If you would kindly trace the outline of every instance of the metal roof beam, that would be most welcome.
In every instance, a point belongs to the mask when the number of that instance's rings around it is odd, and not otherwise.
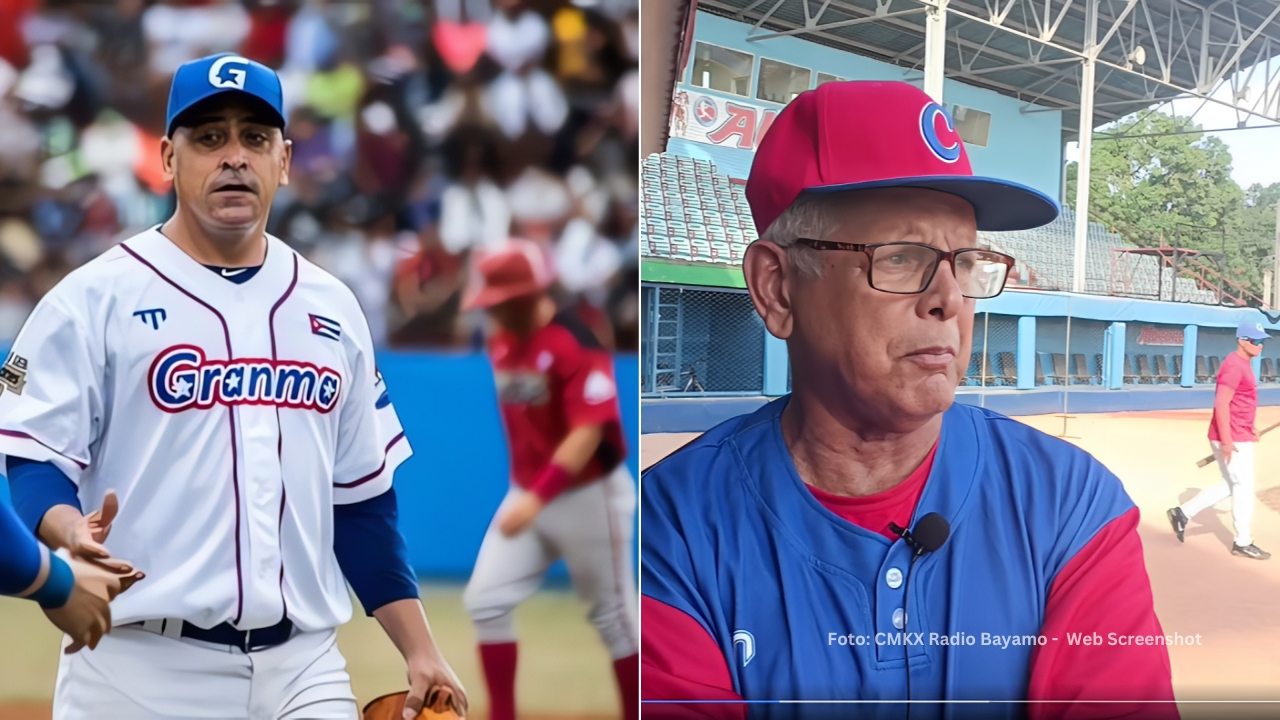
[[[809,34],[852,48],[860,50],[884,58],[884,48],[874,46],[859,42],[822,30],[809,31]],[[983,78],[979,84],[1004,91],[1006,94],[1017,95],[1020,91],[1020,87]],[[723,10],[732,10],[732,6],[721,0],[700,0],[699,5],[706,7],[710,7]],[[964,73],[951,73],[950,77],[961,81],[966,77]],[[894,21],[893,24],[901,26],[901,21]],[[782,21],[775,20],[778,24],[783,24]],[[841,9],[847,12],[846,8]]]
[[[1166,80],[1171,79],[1170,65],[1166,63],[1157,32],[1152,19],[1152,15],[1147,4],[1147,0],[1141,0],[1141,4],[1143,9],[1143,15],[1147,25],[1154,52],[1156,53],[1156,58],[1162,72],[1162,78]],[[1170,44],[1172,46],[1172,32],[1170,27]]]
[[[989,0],[984,7],[975,0],[952,0],[952,7],[964,8],[975,14],[985,9],[991,20],[997,24],[1004,24],[1010,10],[1019,3],[1027,3],[1032,9],[1039,0],[1011,0],[1007,6],[997,14],[993,12]],[[1235,18],[1212,9],[1208,9],[1189,0],[1173,0],[1174,5],[1192,10],[1197,15],[1204,15],[1207,9],[1209,17],[1233,25],[1237,22]],[[1141,3],[1146,12],[1163,20],[1171,20],[1181,13],[1174,7],[1170,7],[1170,0],[1163,0],[1162,6],[1154,8],[1148,7],[1145,1]],[[1259,26],[1271,31],[1268,36],[1280,41],[1280,28],[1268,28],[1262,21],[1264,17],[1246,8],[1241,8],[1237,6],[1237,10],[1246,13],[1251,17],[1243,24],[1249,27]],[[1064,10],[1083,25],[1085,17],[1082,5],[1067,2]],[[1232,38],[1228,32],[1225,36],[1211,37],[1213,42],[1226,42]],[[1024,24],[1023,31],[1029,30],[1029,26]],[[1045,0],[1047,7],[1050,0]],[[1077,49],[1083,48],[1082,43]],[[1158,33],[1152,31],[1153,36]]]
[[[1025,58],[972,41],[956,35],[953,39],[957,46],[957,53],[962,48],[976,51],[974,56],[969,59],[969,66],[980,55],[985,54],[1003,62],[1014,64],[1022,64],[1033,58]],[[1102,86],[1099,90],[1113,97],[1126,97],[1138,100],[1148,99],[1121,88]],[[889,25],[917,34],[922,33],[924,29],[914,25],[907,21],[891,18],[884,21]],[[1007,90],[1016,97],[1021,97],[1025,90],[1015,86],[995,83],[985,78],[979,84],[987,84]],[[850,5],[844,2],[832,2],[834,7],[851,15],[866,13],[866,9]],[[1002,28],[984,20],[960,13],[962,19],[978,22],[1002,30],[1011,31],[1007,28]],[[840,36],[827,36],[840,42],[848,40]],[[1079,52],[1065,50],[1078,58],[1082,56]],[[952,72],[952,77],[961,77],[965,74]],[[1059,49],[1051,43],[1040,43],[1049,47]],[[957,16],[956,11],[949,9],[947,14]],[[928,0],[916,0],[924,4]],[[877,54],[883,54],[881,49]],[[703,4],[709,4],[704,0]],[[1036,42],[1040,41],[1030,38]]]
[[[1118,16],[1113,20],[1110,28],[1102,38],[1098,42],[1095,47],[1095,53],[1100,53],[1101,49],[1105,47],[1111,39],[1121,28],[1128,17],[1138,2],[1138,0],[1128,0],[1124,8]]]
[[[1116,71],[1140,77],[1152,82],[1167,86],[1177,91],[1201,97],[1205,97],[1211,102],[1271,121],[1280,121],[1280,118],[1271,117],[1237,105],[1210,97],[1213,91],[1205,92],[1198,89],[1191,90],[1170,82],[1164,82],[1137,71],[1125,68],[1110,61],[1099,58],[1097,62]],[[1008,27],[1001,27],[1001,29],[1011,34],[1046,44],[1062,52],[1084,58],[1084,52],[1049,42],[1040,41],[1027,33]],[[969,15],[960,10],[951,9],[949,12],[969,19],[974,22],[1000,27],[989,21],[982,18]],[[1111,94],[1132,94],[1125,91]],[[1119,89],[1107,88],[1108,91]]]
[[[924,48],[925,42],[923,41],[890,58],[894,62],[901,62],[909,59],[914,59],[913,56]],[[918,64],[919,60],[915,62]]]
[[[1079,61],[1073,57],[1053,60],[1043,61],[1032,61],[1010,65],[998,65],[975,70],[971,69],[965,69],[965,75],[969,77],[976,77],[998,72],[1034,68],[1042,68],[1046,66],[1054,66],[1069,63],[1078,63]]]
[[[754,0],[749,5],[741,9],[737,14],[740,20],[745,20],[745,14],[749,12],[759,5],[763,4],[766,0]]]
[[[1188,85],[1175,77],[1175,66],[1184,63],[1194,90],[1204,92],[1225,74],[1239,69],[1247,54],[1260,58],[1258,52],[1250,53],[1256,46],[1245,40],[1240,28],[1242,15],[1257,21],[1255,36],[1274,38],[1276,25],[1265,21],[1264,17],[1233,4],[1231,15],[1189,4],[1155,8],[1145,0],[1135,3],[1127,1],[1127,6],[1113,18],[1099,18],[1111,23],[1105,39],[1109,43],[1115,35],[1128,28],[1130,37],[1129,43],[1120,42],[1120,52],[1126,59],[1134,43],[1150,44],[1155,53],[1162,82]],[[1037,9],[1037,0],[1012,0],[997,10],[987,0],[985,6],[988,24],[1017,31],[1020,23],[1006,20],[1017,3],[1023,2],[1021,32],[1041,42],[1050,41],[1057,47],[1079,50],[1069,37],[1059,36],[1055,27],[1050,37]],[[1218,73],[1205,61],[1203,71],[1197,72],[1203,58],[1210,59],[1214,47],[1236,48],[1239,54],[1233,60],[1227,51],[1219,62],[1221,69]],[[952,9],[977,15],[984,11],[974,0],[953,0]],[[1082,17],[1079,5],[1064,4],[1058,13],[1063,18],[1068,13],[1078,20]],[[1055,10],[1046,0],[1045,18]],[[1143,18],[1140,22],[1133,11],[1141,6]],[[1204,46],[1204,53],[1191,50],[1197,44]],[[1230,23],[1233,30],[1223,31],[1223,23]],[[1099,53],[1109,46],[1099,42]],[[1188,43],[1193,34],[1198,36],[1196,42]],[[1035,20],[1028,19],[1027,6]]]
[[[805,26],[779,31],[774,31],[762,34],[748,34],[747,41],[761,41],[778,37],[790,36],[846,27],[898,17],[922,14],[926,12],[926,7],[919,7],[869,16],[859,17],[825,23],[818,23],[808,19]]]
[[[1215,68],[1214,77],[1215,81],[1222,78],[1227,70],[1236,65],[1247,48],[1261,35],[1262,31],[1280,15],[1280,3],[1276,3],[1272,11],[1265,19],[1263,24],[1258,26],[1248,37],[1240,43],[1235,52],[1229,59],[1221,63]],[[1240,28],[1239,23],[1236,28]]]
[[[1190,8],[1199,12],[1206,13],[1211,17],[1215,19],[1235,23],[1237,19],[1223,15],[1214,9],[1219,5],[1226,0],[1221,0],[1213,3],[1207,8],[1200,4],[1191,0],[1173,0],[1173,4]],[[1252,16],[1250,24],[1254,24],[1263,25],[1257,22],[1264,16],[1262,16],[1244,7],[1245,12]],[[1234,7],[1237,11],[1240,9],[1236,0],[1231,0]],[[1276,39],[1280,39],[1280,37],[1272,36]]]
[[[776,0],[772,7],[763,15],[759,19],[754,26],[753,31],[758,30],[767,22],[786,1],[787,0]]]
[[[1042,100],[1047,97],[1051,100],[1056,99],[1048,94],[1064,80],[1073,75],[1078,69],[1079,65],[1073,65],[1065,69],[1055,72],[1024,86],[1024,91],[1029,93],[1032,88],[1041,83],[1053,80],[1046,88],[1037,95],[1029,100],[1025,100],[1025,105],[1021,112],[1030,112],[1029,107],[1033,107],[1040,104]]]
[[[831,42],[835,44],[862,51],[868,55],[882,58],[886,57],[885,48],[859,42],[827,31],[817,30],[808,33]],[[727,13],[734,12],[737,8],[728,1],[724,0],[699,0],[699,7],[712,8]],[[779,24],[785,24],[780,21],[774,20]]]
[[[1150,107],[1151,103],[1164,104],[1176,98],[1174,97],[1157,98],[1144,101],[1140,100],[1125,100],[1094,104],[1094,108],[1111,108],[1132,107],[1134,111]],[[1068,103],[1059,108],[1051,108],[1043,106],[1022,110],[1022,114],[1036,114],[1050,112],[1079,109],[1079,103]],[[1064,130],[1069,131],[1073,129],[1064,126]],[[1107,124],[1113,120],[1105,120]]]
[[[1154,102],[1159,93],[1149,86],[1154,85],[1198,97],[1211,95],[1246,57],[1265,55],[1272,24],[1280,14],[1280,5],[1246,39],[1242,31],[1228,37],[1231,48],[1203,74],[1196,73],[1196,54],[1187,43],[1193,36],[1210,47],[1219,46],[1220,25],[1205,22],[1205,18],[1224,19],[1222,13],[1185,3],[1167,8],[1169,23],[1160,23],[1161,16],[1147,0],[1125,0],[1122,10],[1113,18],[1097,18],[1109,24],[1103,40],[1110,41],[1127,28],[1131,37],[1118,48],[1125,56],[1134,43],[1150,44],[1160,66],[1160,78],[1100,56],[1098,61],[1108,75],[1120,72],[1139,78],[1149,89],[1143,94],[1098,82],[1099,108]],[[1074,70],[1051,72],[1029,83],[1002,84],[988,77],[999,72],[997,68],[973,67],[982,57],[1033,73],[1037,67],[1065,64],[1065,58],[1055,58],[1032,65],[1044,47],[1075,58],[1083,58],[1083,52],[1061,42],[1070,38],[1058,37],[1063,17],[1078,15],[1079,5],[1071,0],[1056,8],[1051,0],[1044,0],[1045,20],[1054,15],[1054,23],[1038,22],[1033,26],[1044,31],[1054,28],[1048,42],[1029,32],[1017,30],[1017,22],[1004,22],[1020,2],[1033,3],[1040,0],[986,0],[987,17],[979,17],[964,10],[975,0],[953,0],[948,14],[960,23],[980,23],[1028,41],[1028,51],[1024,57],[954,33],[953,39],[963,67],[952,77],[965,78],[1023,99],[1040,83],[1052,83],[1032,101],[1061,105],[1063,100],[1045,96]],[[923,46],[922,42],[893,56],[883,47],[857,41],[827,30],[879,19],[889,26],[914,36],[923,36],[923,27],[897,11],[887,12],[894,0],[875,0],[875,10],[839,0],[825,0],[817,15],[804,8],[812,28],[789,28],[796,23],[777,19],[775,15],[783,0],[779,0],[756,24],[757,28],[770,21],[784,30],[766,36],[809,34],[835,45],[853,48],[894,61],[918,61],[914,56]],[[1242,116],[1258,117],[1275,122],[1280,111],[1280,84],[1273,91],[1269,82],[1262,95],[1247,107],[1239,100],[1230,102],[1209,98],[1210,102],[1231,108]],[[733,0],[703,0],[702,5],[732,14],[746,15]],[[821,23],[828,7],[842,11],[851,17],[831,23]],[[1196,86],[1188,87],[1177,78],[1188,78],[1178,68],[1188,69]],[[918,10],[930,4],[929,0],[914,0]],[[1139,21],[1133,11],[1141,7],[1143,20]],[[1166,38],[1157,37],[1159,30],[1167,30]],[[1264,37],[1262,49],[1253,44]],[[1186,13],[1188,6],[1196,10],[1193,14]],[[1100,54],[1104,44],[1096,46]],[[750,7],[763,4],[758,0]]]

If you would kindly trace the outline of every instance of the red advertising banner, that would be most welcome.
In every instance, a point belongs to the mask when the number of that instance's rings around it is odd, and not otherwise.
[[[1184,328],[1148,326],[1142,326],[1138,340],[1139,345],[1165,346],[1182,346],[1184,342]]]

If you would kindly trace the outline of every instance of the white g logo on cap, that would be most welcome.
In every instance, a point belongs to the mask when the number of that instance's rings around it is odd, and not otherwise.
[[[208,81],[215,88],[244,90],[247,72],[250,61],[244,57],[231,55],[220,58],[209,68]]]

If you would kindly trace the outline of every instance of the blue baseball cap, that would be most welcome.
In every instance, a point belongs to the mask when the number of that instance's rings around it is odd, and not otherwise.
[[[1265,341],[1269,339],[1269,335],[1263,327],[1261,323],[1247,321],[1239,324],[1236,331],[1236,337],[1239,339],[1246,339],[1260,341]]]
[[[171,137],[180,116],[201,102],[226,93],[240,93],[260,102],[281,128],[285,127],[281,81],[276,73],[265,65],[232,53],[219,53],[187,62],[180,66],[175,73],[171,85],[167,109],[166,136]]]

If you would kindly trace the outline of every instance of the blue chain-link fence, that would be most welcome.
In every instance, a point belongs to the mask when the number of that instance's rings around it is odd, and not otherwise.
[[[985,387],[1016,386],[1017,317],[988,313],[975,314],[970,362],[963,382],[965,386]]]
[[[648,396],[723,395],[757,395],[763,392],[765,330],[745,291],[728,289],[709,289],[654,285],[642,287],[642,393]]]

